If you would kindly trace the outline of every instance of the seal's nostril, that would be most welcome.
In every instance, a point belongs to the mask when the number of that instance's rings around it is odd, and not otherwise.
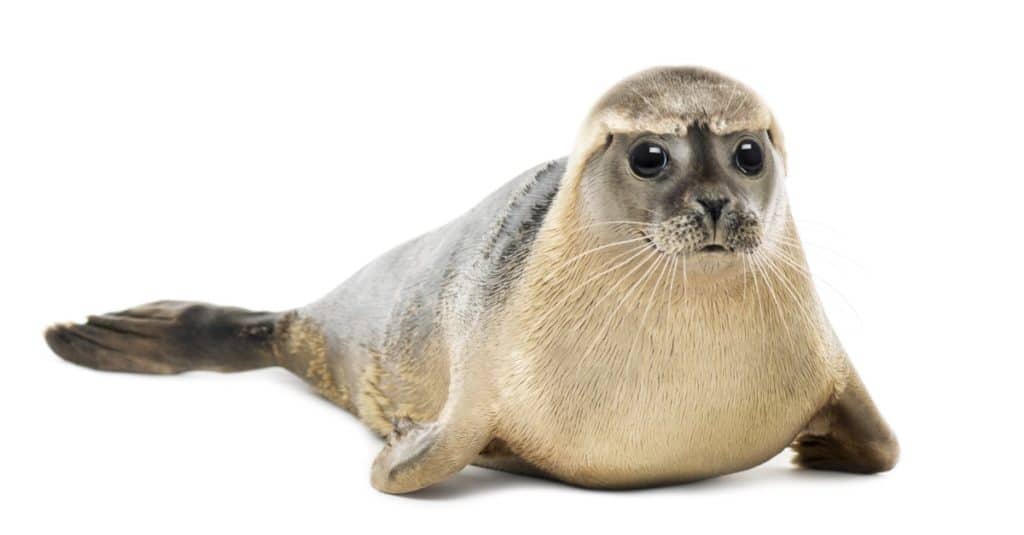
[[[710,216],[713,222],[717,222],[719,219],[724,208],[729,202],[729,200],[724,198],[719,198],[715,199],[697,199],[697,203],[701,205]]]

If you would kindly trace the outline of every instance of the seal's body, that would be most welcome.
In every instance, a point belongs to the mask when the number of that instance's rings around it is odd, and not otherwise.
[[[647,71],[616,85],[594,108],[570,157],[529,169],[454,222],[398,247],[372,262],[319,302],[287,313],[257,313],[193,303],[160,302],[49,329],[46,340],[62,358],[100,369],[160,373],[198,369],[239,370],[280,364],[308,379],[325,396],[349,410],[389,441],[373,465],[373,485],[387,492],[409,492],[440,481],[470,463],[598,487],[643,486],[700,479],[755,466],[793,444],[804,467],[872,473],[893,467],[898,453],[896,441],[868,397],[821,310],[785,196],[782,139],[774,119],[753,93],[721,75],[697,69],[670,68]]]

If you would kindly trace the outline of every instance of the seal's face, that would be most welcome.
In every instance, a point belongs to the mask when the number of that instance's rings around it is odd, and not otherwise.
[[[767,131],[739,131],[719,136],[696,124],[681,135],[638,132],[610,134],[603,150],[597,152],[588,164],[584,187],[593,218],[609,239],[626,239],[642,236],[660,253],[687,257],[694,269],[713,271],[739,261],[741,255],[755,253],[777,218],[773,217],[780,195],[781,163]]]

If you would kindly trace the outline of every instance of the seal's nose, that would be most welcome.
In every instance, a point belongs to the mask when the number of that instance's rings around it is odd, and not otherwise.
[[[713,223],[717,223],[725,206],[730,202],[729,199],[723,198],[718,198],[710,199],[700,198],[695,201],[702,206],[706,212],[711,218]]]

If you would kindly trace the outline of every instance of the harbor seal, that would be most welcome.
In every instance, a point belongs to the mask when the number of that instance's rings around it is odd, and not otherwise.
[[[646,70],[615,85],[592,107],[569,157],[539,165],[507,183],[462,217],[385,253],[316,303],[282,313],[257,312],[193,302],[162,301],[47,329],[46,342],[63,359],[97,369],[145,373],[175,373],[191,370],[237,371],[278,365],[291,370],[387,440],[371,469],[371,484],[385,493],[407,493],[440,482],[470,464],[551,478],[579,486],[603,488],[644,487],[697,480],[754,467],[791,445],[804,468],[873,473],[893,468],[899,445],[858,377],[819,304],[785,192],[785,152],[781,130],[769,109],[749,88],[720,74],[699,68],[675,67]]]

